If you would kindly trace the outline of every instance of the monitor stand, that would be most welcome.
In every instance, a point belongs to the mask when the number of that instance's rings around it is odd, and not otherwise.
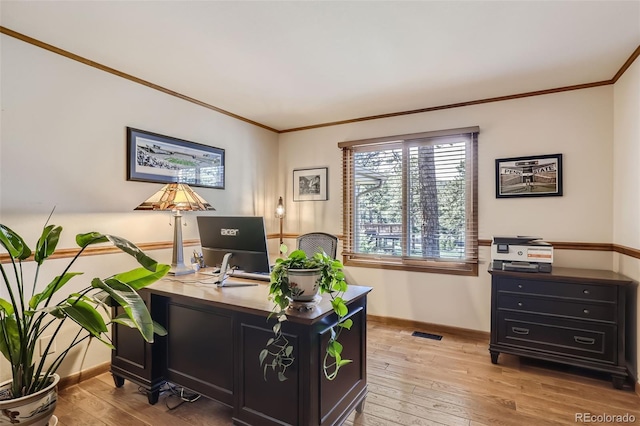
[[[227,272],[229,268],[229,261],[232,256],[232,253],[226,253],[223,258],[223,259],[218,278],[214,283],[219,287],[235,287],[254,286],[258,285],[257,283],[241,282],[230,282],[226,281],[228,277]]]

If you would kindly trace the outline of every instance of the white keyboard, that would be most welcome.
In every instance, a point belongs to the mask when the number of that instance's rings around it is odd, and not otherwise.
[[[246,272],[237,270],[235,270],[228,276],[231,277],[244,278],[249,279],[265,281],[270,281],[270,274],[268,273]]]

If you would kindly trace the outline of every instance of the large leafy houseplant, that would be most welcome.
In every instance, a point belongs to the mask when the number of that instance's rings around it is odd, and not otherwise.
[[[266,346],[261,352],[259,356],[260,365],[263,366],[265,381],[269,370],[276,372],[280,381],[286,380],[286,369],[294,363],[293,347],[282,331],[282,323],[287,320],[286,312],[291,302],[295,297],[298,289],[290,284],[289,277],[289,270],[296,269],[319,269],[320,275],[318,280],[319,294],[326,293],[330,296],[333,310],[337,316],[337,323],[330,331],[330,335],[323,362],[323,371],[327,379],[332,380],[336,378],[340,368],[353,361],[341,358],[343,348],[338,340],[341,332],[345,329],[350,329],[353,323],[350,318],[346,318],[348,311],[343,295],[348,289],[343,270],[343,264],[338,260],[332,258],[323,251],[308,257],[303,250],[295,250],[288,257],[277,259],[271,274],[269,297],[275,304],[270,316],[275,316],[277,320],[273,327],[274,336],[268,340]]]
[[[20,235],[0,223],[0,244],[8,253],[9,261],[0,265],[4,290],[9,300],[0,298],[0,351],[11,364],[12,373],[11,398],[17,398],[35,393],[47,387],[50,379],[73,348],[88,339],[95,338],[113,349],[108,333],[107,323],[99,311],[103,310],[112,323],[116,323],[138,329],[146,342],[153,342],[154,332],[163,336],[167,332],[153,321],[143,301],[137,291],[163,277],[170,269],[169,265],[159,264],[130,242],[119,237],[94,232],[76,235],[76,242],[80,249],[60,274],[44,287],[38,285],[38,278],[43,262],[55,252],[63,227],[46,224],[33,252]],[[72,266],[89,245],[110,242],[124,252],[135,258],[142,267],[106,278],[93,278],[88,286],[82,290],[73,292],[61,298],[57,295],[70,280],[83,272],[71,272]],[[68,319],[81,326],[79,331],[68,345],[57,353],[50,353],[50,346]],[[34,356],[38,341],[45,332],[52,337],[43,355],[39,360]],[[23,270],[23,263],[32,256],[36,264],[34,276],[28,278]],[[111,307],[118,305],[123,308],[124,314],[111,318]]]

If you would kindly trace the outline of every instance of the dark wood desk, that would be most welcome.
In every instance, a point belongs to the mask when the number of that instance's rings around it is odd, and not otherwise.
[[[327,295],[313,310],[302,312],[292,311],[283,325],[283,331],[294,346],[295,363],[287,371],[288,380],[280,382],[270,370],[265,382],[258,355],[272,334],[273,319],[266,321],[273,304],[267,300],[268,284],[262,281],[258,286],[218,288],[210,284],[201,284],[194,281],[212,281],[212,277],[200,273],[163,280],[141,291],[154,319],[168,329],[168,335],[147,345],[135,331],[121,326],[114,327],[113,336],[116,349],[113,353],[111,369],[116,385],[121,386],[126,378],[146,389],[151,403],[157,402],[160,387],[166,380],[216,400],[233,408],[233,425],[340,425],[355,408],[361,412],[367,392],[366,367],[366,299],[371,287],[351,286],[345,297],[354,327],[342,333],[343,357],[354,361],[343,367],[335,380],[327,381],[322,371],[322,362],[331,327],[337,320]]]

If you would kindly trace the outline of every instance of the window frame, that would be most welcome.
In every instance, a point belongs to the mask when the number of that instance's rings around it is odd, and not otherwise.
[[[343,152],[343,226],[344,242],[343,261],[344,265],[371,268],[433,273],[460,275],[478,276],[478,186],[478,142],[479,126],[409,134],[342,142],[337,145]],[[399,144],[403,146],[403,150],[415,143],[416,139],[433,139],[448,136],[468,136],[465,156],[467,164],[473,169],[465,174],[466,208],[466,231],[465,252],[468,257],[464,260],[431,259],[374,254],[356,253],[352,251],[356,239],[354,214],[355,206],[355,167],[354,154],[363,150],[381,150]],[[402,241],[408,237],[406,211],[403,206]],[[402,179],[403,205],[406,205],[407,179]],[[403,174],[407,174],[405,162],[403,166]]]

